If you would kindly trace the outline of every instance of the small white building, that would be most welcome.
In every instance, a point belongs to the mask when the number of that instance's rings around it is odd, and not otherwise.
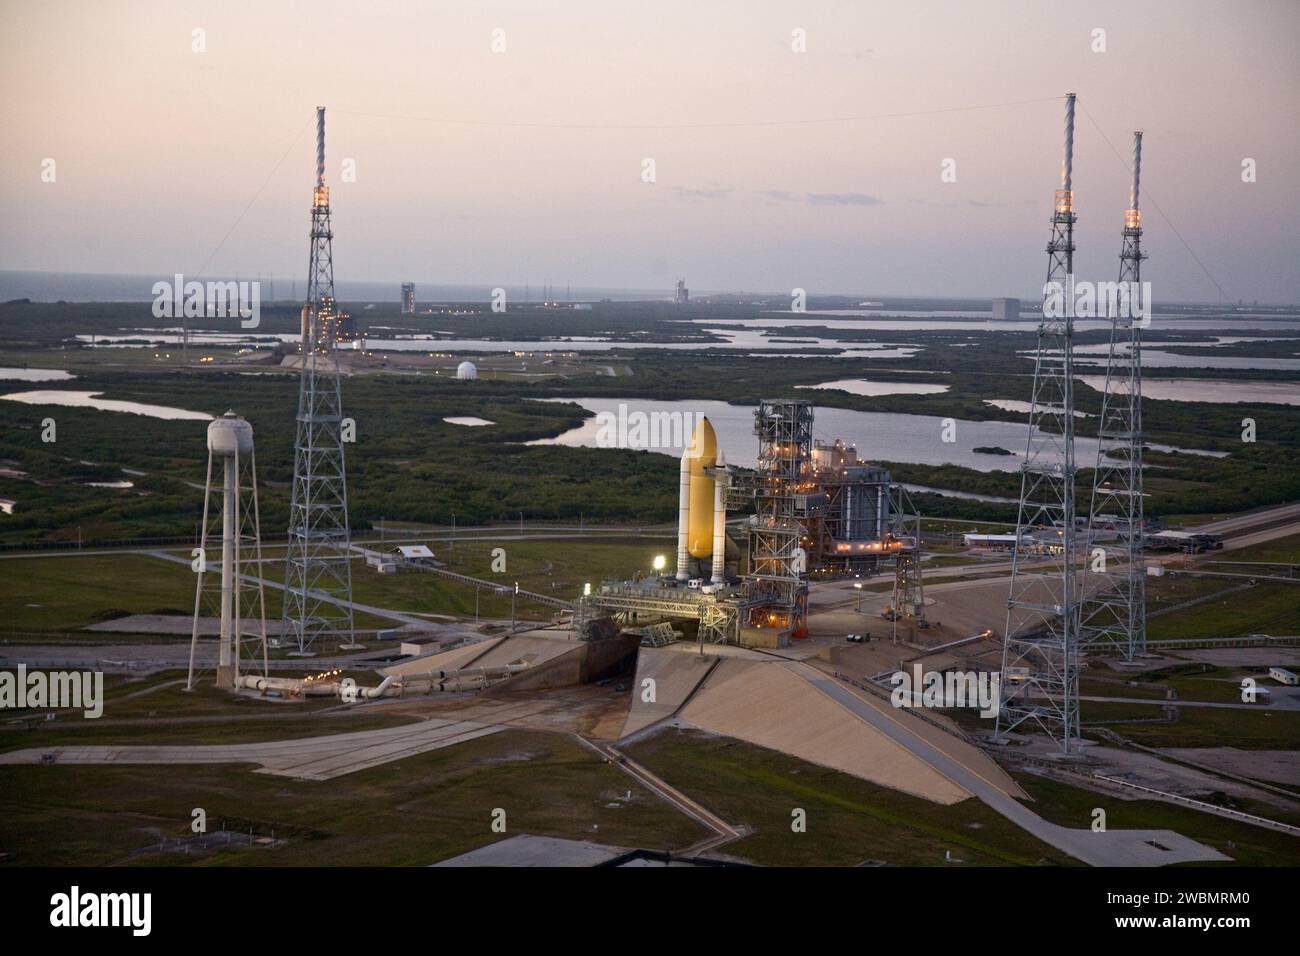
[[[1032,535],[1026,533],[1018,538],[1016,534],[993,534],[965,533],[962,540],[967,548],[998,551],[1011,551],[1016,549],[1018,545],[1027,546],[1033,543]]]
[[[424,545],[407,545],[405,546],[399,546],[393,549],[393,554],[403,559],[432,559],[436,557],[429,547]]]
[[[1297,686],[1300,682],[1300,678],[1293,672],[1285,668],[1275,666],[1269,667],[1269,677],[1281,684],[1289,686]]]

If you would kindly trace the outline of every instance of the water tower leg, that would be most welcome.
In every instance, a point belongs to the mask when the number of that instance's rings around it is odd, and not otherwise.
[[[217,674],[217,686],[228,689],[234,687],[233,643],[237,629],[233,605],[235,566],[235,542],[238,524],[238,505],[236,487],[237,455],[228,455],[223,458],[223,520],[219,662]]]

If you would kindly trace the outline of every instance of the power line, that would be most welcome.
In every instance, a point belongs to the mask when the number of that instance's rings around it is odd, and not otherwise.
[[[222,238],[205,260],[196,274],[201,276],[211,261],[224,245],[260,196],[275,174],[298,142],[304,130],[310,125],[310,118],[297,132],[285,151]]]
[[[1153,207],[1187,252],[1219,292],[1223,303],[1230,304],[1231,301],[1222,287],[1154,199],[1148,186],[1144,191],[1144,200]],[[1125,169],[1131,174],[1132,170],[1131,165],[1109,139],[1102,128],[1081,101],[1082,110],[1103,140]]]

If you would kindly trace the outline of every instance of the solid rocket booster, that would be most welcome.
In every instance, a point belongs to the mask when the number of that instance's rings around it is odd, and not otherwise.
[[[684,582],[690,577],[689,572],[688,533],[690,509],[691,446],[683,450],[680,469],[679,504],[679,521],[677,545],[677,564],[676,579]]]
[[[713,548],[713,520],[715,484],[711,471],[716,466],[717,452],[716,434],[708,418],[704,416],[698,425],[693,438],[690,456],[689,514],[687,544],[689,554],[698,559],[710,558]]]
[[[718,585],[725,584],[726,510],[726,494],[729,481],[724,451],[719,450],[717,456],[716,471],[714,483],[715,489],[713,512],[713,546],[711,579],[713,584]]]

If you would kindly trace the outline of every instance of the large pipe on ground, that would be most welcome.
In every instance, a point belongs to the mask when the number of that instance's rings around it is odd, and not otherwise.
[[[359,695],[371,699],[382,697],[385,693],[398,679],[395,675],[387,675],[384,679],[377,687],[361,688],[357,689]]]
[[[400,694],[405,687],[418,684],[440,685],[449,681],[481,680],[485,683],[494,678],[505,678],[530,668],[528,664],[521,663],[461,670],[437,670],[415,675],[387,675],[379,685],[372,687],[356,687],[357,698],[371,699]],[[302,679],[247,675],[241,677],[237,686],[262,692],[276,690],[308,696],[342,696],[343,684],[338,681],[309,681]]]

